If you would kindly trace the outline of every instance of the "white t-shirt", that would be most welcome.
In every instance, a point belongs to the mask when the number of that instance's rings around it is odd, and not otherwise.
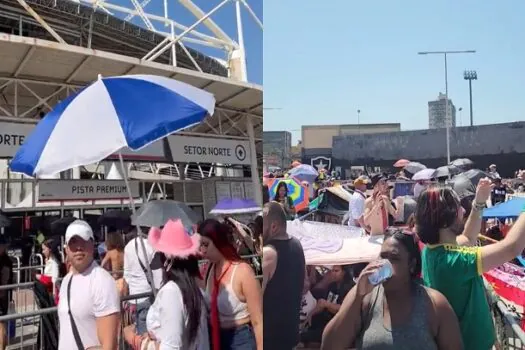
[[[146,239],[142,238],[144,243],[147,255],[147,259],[144,257],[140,241],[137,241],[138,238],[134,238],[125,246],[124,253],[124,268],[123,277],[128,285],[129,291],[129,295],[134,295],[151,292],[151,287],[141,266],[137,257],[140,256],[140,260],[145,268],[151,263],[155,255],[155,251]],[[156,289],[160,288],[163,276],[162,275],[162,269],[152,270],[154,285]],[[133,304],[140,303],[148,299],[147,298],[143,298],[138,300],[133,299],[128,301]],[[134,245],[136,241],[138,245]]]
[[[356,190],[352,195],[349,202],[349,217],[348,226],[355,226],[355,220],[357,220],[364,214],[365,208],[365,196],[360,192]]]
[[[95,262],[86,270],[80,274],[73,275],[71,272],[66,275],[61,285],[60,292],[60,297],[58,307],[58,314],[60,326],[59,341],[59,350],[68,350],[77,349],[77,345],[74,338],[69,316],[68,309],[67,288],[73,276],[70,293],[71,297],[71,311],[80,335],[83,344],[85,348],[100,346],[97,334],[96,323],[96,318],[101,317],[120,312],[120,301],[119,296],[115,282],[112,276]]]
[[[201,320],[197,335],[194,344],[188,344],[187,335],[185,331],[188,321],[188,314],[183,302],[183,297],[179,287],[174,281],[168,281],[159,291],[154,302],[148,311],[146,322],[148,330],[160,344],[159,350],[210,350],[207,320],[207,309],[204,303],[201,314]]]

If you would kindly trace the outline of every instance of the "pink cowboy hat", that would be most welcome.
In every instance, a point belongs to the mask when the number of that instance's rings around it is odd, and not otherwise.
[[[186,258],[192,255],[196,255],[200,247],[200,235],[196,233],[191,236],[187,233],[180,219],[175,221],[170,219],[162,229],[154,227],[150,229],[148,237],[149,242],[155,250],[177,258]]]

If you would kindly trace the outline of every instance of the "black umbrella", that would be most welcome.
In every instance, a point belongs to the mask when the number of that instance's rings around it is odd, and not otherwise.
[[[409,162],[404,168],[404,169],[412,174],[414,174],[421,170],[428,168],[424,165],[418,162]]]
[[[464,170],[467,170],[471,168],[474,164],[474,162],[469,159],[465,158],[460,158],[451,162],[450,165],[451,165],[455,166]]]
[[[190,232],[194,225],[198,223],[199,219],[196,213],[184,203],[171,200],[153,200],[143,205],[132,217],[132,224],[135,225],[149,227],[159,227],[164,226],[169,219],[174,219],[172,220],[180,219],[185,228]]]
[[[416,210],[417,203],[412,196],[404,196],[403,199],[403,203],[404,207],[403,214],[404,216],[403,221],[405,224],[408,220],[408,219]]]
[[[486,172],[482,171],[478,169],[472,169],[463,173],[465,176],[469,178],[474,186],[478,186],[476,185],[478,184],[480,179],[487,177],[492,179],[494,177],[493,176]]]
[[[1,213],[0,214],[0,228],[2,227],[6,227],[10,226],[11,222],[11,220],[7,217]]]
[[[476,188],[472,181],[464,172],[453,177],[449,184],[456,192],[460,198],[464,198],[475,194]]]
[[[51,223],[50,227],[52,235],[60,236],[64,236],[68,226],[73,222],[78,219],[75,217],[71,216],[67,216],[56,220]]]
[[[442,177],[446,177],[456,175],[460,173],[461,173],[461,169],[453,165],[445,165],[447,166],[442,166],[436,169],[435,177],[439,178]]]
[[[128,209],[123,210],[108,210],[102,215],[98,218],[98,224],[105,226],[112,227],[118,230],[125,229],[131,226],[131,218],[132,212]]]

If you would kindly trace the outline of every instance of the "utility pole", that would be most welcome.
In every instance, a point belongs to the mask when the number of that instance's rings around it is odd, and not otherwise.
[[[444,59],[445,88],[446,102],[445,106],[446,124],[446,132],[447,164],[450,164],[450,122],[448,108],[449,107],[448,100],[448,72],[447,59],[447,55],[452,54],[472,54],[476,52],[475,50],[463,50],[459,51],[430,51],[418,52],[418,55],[443,55]]]
[[[477,72],[473,70],[468,71],[466,69],[464,72],[464,79],[469,81],[469,95],[470,101],[469,99],[470,105],[470,126],[473,126],[473,111],[472,92],[472,80],[477,80]]]

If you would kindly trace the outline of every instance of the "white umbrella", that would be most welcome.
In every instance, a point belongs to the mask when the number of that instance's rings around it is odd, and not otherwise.
[[[413,175],[412,180],[418,181],[422,181],[429,180],[435,177],[436,170],[435,169],[427,168],[419,171]]]

